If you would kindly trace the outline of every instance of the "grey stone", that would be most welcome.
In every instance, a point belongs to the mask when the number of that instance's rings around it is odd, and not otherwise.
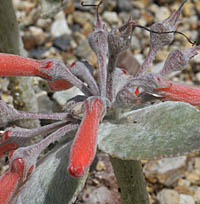
[[[158,180],[159,182],[167,186],[171,186],[173,184],[180,178],[184,176],[184,172],[186,168],[186,164],[187,158],[186,156],[181,156],[179,157],[169,158],[159,159],[161,160],[147,162],[144,167],[144,172],[147,177],[150,178]]]
[[[53,112],[53,107],[55,102],[54,102],[51,100],[50,100],[45,91],[43,91],[37,94],[38,106],[39,112],[44,112],[48,113],[49,112]]]
[[[41,59],[43,54],[47,51],[47,49],[43,47],[39,47],[35,49],[31,49],[29,52],[29,56],[30,58]]]
[[[102,18],[107,22],[111,24],[119,24],[120,22],[120,20],[115,12],[107,11],[106,10],[103,14]]]
[[[71,88],[67,90],[55,92],[53,95],[53,99],[55,99],[58,103],[58,104],[62,106],[63,105],[71,98],[77,95],[83,95],[83,94],[78,88],[74,87]]]
[[[69,36],[70,35],[64,34],[60,36],[55,38],[53,41],[53,46],[57,48],[62,51],[66,51],[71,48],[71,41],[69,37]]]
[[[179,199],[180,201],[180,197],[179,195],[176,191],[168,189],[163,189],[162,191],[158,193],[157,198],[160,204],[180,204]]]
[[[195,204],[195,202],[192,196],[183,194],[180,194],[180,200],[179,204]]]
[[[86,203],[89,204],[95,204],[93,203],[103,204],[107,203],[112,204],[116,204],[116,200],[115,199],[117,198],[114,192],[113,192],[106,187],[104,186],[102,186],[98,188],[89,193],[89,195],[85,200]]]
[[[125,0],[121,1],[123,0],[118,0],[117,2],[117,6],[119,10],[120,11],[124,11],[128,12],[132,10],[133,8],[133,6],[129,0]]]
[[[79,57],[84,58],[84,59],[89,57],[92,53],[92,51],[87,40],[83,40],[79,46],[75,49],[75,55]]]
[[[170,12],[168,8],[166,7],[160,7],[156,10],[155,14],[156,16],[155,17],[157,18],[154,20],[160,22],[169,17],[171,13]]]
[[[67,23],[65,19],[64,13],[60,13],[62,14],[52,23],[51,28],[51,34],[55,37],[62,36],[60,35],[66,34],[70,35],[71,34],[71,30],[69,28]]]

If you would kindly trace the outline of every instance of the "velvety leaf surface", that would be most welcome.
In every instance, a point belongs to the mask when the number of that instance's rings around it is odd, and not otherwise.
[[[58,149],[47,157],[46,159],[41,162],[35,171],[30,178],[25,184],[25,189],[22,185],[21,191],[15,198],[12,203],[17,204],[25,203],[32,204],[54,204],[58,203],[66,204],[70,204],[74,202],[78,194],[84,186],[85,181],[87,177],[87,173],[84,177],[77,179],[73,178],[68,174],[67,169],[68,160],[70,145],[68,144]]]
[[[123,159],[151,159],[181,155],[188,152],[192,152],[200,149],[200,115],[199,111],[189,104],[182,102],[166,102],[151,106],[124,114],[118,123],[114,123],[111,121],[105,121],[100,126],[98,138],[98,148],[114,157],[117,157]]]

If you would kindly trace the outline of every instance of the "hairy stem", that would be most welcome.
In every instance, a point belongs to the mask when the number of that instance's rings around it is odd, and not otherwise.
[[[113,74],[116,66],[118,55],[114,55],[116,56],[109,56],[108,65],[107,83],[107,97],[112,103],[114,94],[113,91],[114,93],[113,86]]]
[[[150,46],[150,49],[147,56],[144,61],[140,68],[140,70],[139,68],[135,76],[136,77],[143,74],[148,68],[151,64],[155,58],[156,54],[158,50],[157,50]]]
[[[93,95],[99,95],[99,89],[95,80],[93,76],[83,62],[77,62],[79,63],[75,63],[75,65],[70,68],[70,71],[76,76],[85,82],[89,86],[90,90]]]
[[[97,54],[98,62],[98,67],[99,71],[98,69],[99,73],[98,75],[99,79],[100,93],[100,94],[102,97],[106,97],[106,93],[107,79],[107,69],[106,71],[107,67],[105,66],[107,66],[105,62],[106,62],[106,55],[103,53],[101,52]]]
[[[26,112],[20,111],[18,112],[19,114],[16,120],[25,119],[43,119],[58,120],[66,120],[69,116],[69,114],[65,113],[40,113]]]

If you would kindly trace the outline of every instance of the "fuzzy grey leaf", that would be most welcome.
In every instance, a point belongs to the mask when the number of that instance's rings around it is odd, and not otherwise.
[[[61,147],[44,159],[41,162],[38,166],[35,171],[20,190],[21,190],[12,201],[12,204],[19,204],[23,203],[36,204],[56,204],[54,203],[70,204],[74,202],[78,194],[84,186],[85,181],[87,177],[87,173],[84,177],[78,179],[73,178],[68,174],[67,170],[67,166],[70,146],[69,144]]]
[[[100,125],[98,141],[99,149],[115,157],[118,157],[122,159],[152,159],[180,155],[200,149],[200,113],[192,106],[183,102],[165,102],[134,111],[124,114],[118,123],[113,123],[110,121],[105,122]]]

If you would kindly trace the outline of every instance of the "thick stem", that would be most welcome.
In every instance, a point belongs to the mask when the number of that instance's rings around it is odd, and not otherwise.
[[[0,5],[0,22],[1,20],[0,29],[0,52],[13,54],[20,55],[25,55],[25,52],[23,48],[23,44],[19,33],[18,22],[17,24],[16,18],[15,11],[13,7],[12,0],[5,0],[7,1],[2,1]],[[34,91],[32,87],[32,79],[30,78],[26,78],[12,77],[10,83],[11,91],[15,101],[15,107],[19,104],[23,104],[23,107],[20,106],[22,110],[37,112],[38,110],[37,100],[35,96]],[[23,122],[19,124],[24,127],[39,127],[39,121],[37,120],[29,122],[28,120]],[[16,94],[16,92],[19,93],[19,94]]]
[[[17,21],[16,20],[15,12],[12,4],[12,0],[5,0],[7,1],[2,1],[0,7],[0,18],[1,22],[0,27],[0,52],[18,54],[20,54],[20,39]]]
[[[118,184],[121,190],[121,197],[123,204],[150,204],[147,191],[146,192],[146,187],[145,180],[143,174],[141,163],[140,161],[132,160],[123,160],[116,158],[110,157],[111,162],[113,167],[116,178],[117,178]]]

